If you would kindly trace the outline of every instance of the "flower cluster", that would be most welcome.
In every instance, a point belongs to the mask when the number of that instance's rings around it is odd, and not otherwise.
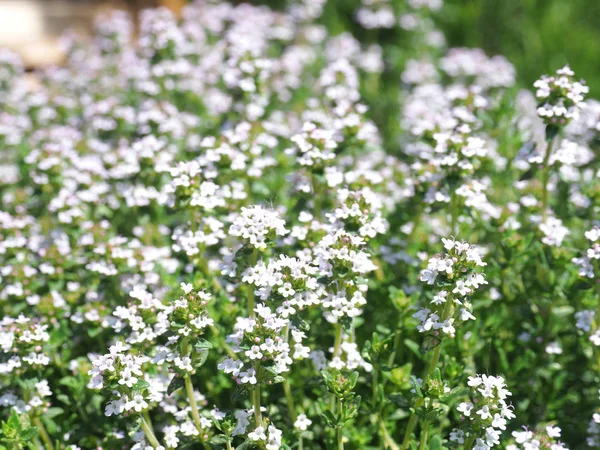
[[[448,239],[443,238],[443,243],[448,253],[431,257],[426,268],[421,273],[420,279],[427,284],[438,288],[428,306],[421,309],[412,316],[421,322],[417,329],[422,333],[432,333],[437,336],[440,332],[450,337],[454,337],[456,330],[455,325],[456,321],[462,321],[475,320],[468,297],[481,286],[487,283],[483,274],[477,271],[477,267],[482,267],[486,265],[482,260],[478,248],[463,241],[457,241],[452,238]]]
[[[483,375],[470,376],[468,384],[472,389],[471,400],[460,404],[456,409],[464,419],[464,423],[460,429],[454,429],[450,435],[450,441],[462,444],[469,440],[474,449],[486,450],[500,443],[501,432],[507,429],[507,421],[515,417],[512,406],[506,403],[507,397],[512,395],[506,387],[504,378],[500,377]]]
[[[600,412],[595,412],[592,417],[587,428],[587,435],[588,433],[587,441],[587,445],[592,448],[596,448],[596,447],[600,446]]]
[[[148,403],[144,400],[150,395],[148,391],[149,383],[143,381],[142,365],[150,360],[146,357],[127,354],[128,346],[118,343],[111,347],[108,354],[98,356],[92,363],[90,387],[96,389],[106,388],[111,390],[116,399],[108,403],[105,410],[105,415],[119,414],[133,411],[140,412],[148,407]]]
[[[255,316],[250,318],[238,318],[234,328],[234,333],[228,337],[228,342],[232,345],[232,349],[242,357],[245,362],[246,366],[240,360],[226,359],[219,365],[219,369],[233,376],[237,383],[248,383],[253,385],[267,380],[267,375],[257,369],[259,364],[275,374],[280,374],[288,371],[292,362],[289,344],[281,337],[285,328],[289,326],[289,321],[273,313],[271,309],[263,304],[258,304],[254,309]]]
[[[290,232],[285,227],[285,220],[281,219],[278,213],[259,206],[243,207],[239,216],[233,222],[229,230],[230,235],[242,238],[242,241],[251,247],[264,251],[267,247],[267,241],[272,239],[276,236],[283,236]]]
[[[178,16],[165,7],[140,11],[138,25],[130,14],[114,10],[98,16],[89,40],[70,33],[64,36],[65,63],[26,73],[15,53],[0,50],[0,368],[0,448],[208,449],[369,448],[440,448],[444,431],[452,429],[450,444],[483,450],[500,445],[500,430],[519,448],[564,450],[557,437],[576,444],[597,404],[598,328],[598,173],[599,102],[582,109],[587,87],[567,68],[536,83],[539,95],[516,93],[517,73],[507,58],[468,48],[448,48],[437,23],[443,0],[335,2],[304,0],[282,2],[279,9],[245,3],[196,0],[185,5]],[[554,425],[538,433],[509,429],[513,412],[503,378],[480,375],[469,380],[474,395],[462,402],[462,374],[484,369],[503,371],[515,394],[520,424],[561,420],[562,435]],[[588,431],[594,446],[600,421],[595,415]],[[586,236],[591,243],[583,256],[573,251]],[[474,295],[489,282],[489,296],[477,302]]]
[[[39,321],[26,317],[21,314],[15,319],[6,316],[2,318],[0,333],[0,346],[5,357],[3,362],[0,365],[0,373],[5,374],[13,373],[18,376],[29,370],[39,369],[50,364],[51,359],[44,350],[50,338],[48,331],[48,325],[39,323]]]
[[[582,277],[593,278],[600,274],[600,228],[595,227],[583,233],[589,242],[591,242],[591,246],[586,250],[585,254],[580,257],[575,257],[572,261],[578,268],[579,275]]]
[[[558,426],[552,425],[548,425],[538,432],[532,431],[526,428],[522,431],[514,431],[512,434],[516,443],[506,446],[507,450],[534,450],[542,448],[548,448],[551,450],[568,450],[568,448],[561,442],[557,439],[561,437],[561,430]]]
[[[589,88],[579,81],[574,80],[574,73],[568,65],[558,70],[554,76],[550,76],[544,75],[533,84],[536,89],[536,97],[539,101],[539,105],[537,111],[539,116],[548,124],[559,126],[563,126],[572,120],[578,118],[583,107],[585,94],[589,93]]]

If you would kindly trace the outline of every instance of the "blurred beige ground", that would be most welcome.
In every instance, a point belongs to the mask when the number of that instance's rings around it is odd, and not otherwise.
[[[178,13],[185,0],[0,0],[0,47],[7,47],[20,53],[28,69],[61,63],[62,55],[58,39],[65,30],[72,29],[82,33],[89,33],[91,29],[95,15],[112,8],[124,9],[135,15],[141,8],[161,5],[168,6]]]

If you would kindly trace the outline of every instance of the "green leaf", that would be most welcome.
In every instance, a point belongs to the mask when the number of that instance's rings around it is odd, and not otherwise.
[[[357,383],[359,377],[359,373],[355,370],[350,376],[345,386],[346,390],[353,390]]]
[[[228,440],[229,439],[225,436],[221,434],[213,436],[209,441],[209,444],[216,444],[214,445],[221,444],[225,444]]]
[[[180,388],[184,386],[185,382],[183,377],[179,376],[175,376],[171,381],[167,389],[167,395],[170,395],[169,396],[174,392]]]
[[[234,403],[236,403],[246,398],[249,394],[249,389],[243,384],[240,384],[236,385],[233,391],[231,398]]]
[[[87,329],[87,334],[88,332],[89,337],[94,338],[98,336],[104,329],[101,327],[92,327]]]
[[[201,338],[199,338],[197,342],[193,346],[197,349],[212,349],[213,347],[212,343],[205,339]]]
[[[285,377],[278,375],[277,375],[270,380],[272,384],[277,384],[282,383],[285,381]]]
[[[59,401],[67,405],[71,405],[71,401],[70,397],[64,394],[57,394],[56,396]]]
[[[327,426],[330,427],[336,427],[338,423],[338,420],[330,411],[326,410],[321,414],[321,416],[325,421]]]
[[[310,331],[310,326],[308,322],[299,318],[296,317],[292,319],[292,321],[293,325],[301,331],[306,332]]]
[[[22,428],[21,422],[18,414],[15,409],[11,409],[11,411],[7,424],[10,428],[11,429],[19,432],[23,429]]]
[[[352,318],[347,316],[344,316],[340,318],[339,321],[343,329],[347,332],[351,332],[352,330]]]
[[[32,440],[38,433],[38,431],[37,427],[30,427],[23,430],[19,433],[19,437],[21,440],[28,441]]]
[[[409,339],[405,339],[404,342],[405,346],[409,348],[415,355],[420,356],[421,356],[420,348],[418,344],[414,341]]]
[[[337,392],[333,376],[330,372],[326,370],[322,370],[321,373],[322,376],[329,391],[333,393]]]
[[[80,381],[76,378],[72,376],[67,376],[60,379],[59,384],[70,387],[70,388],[75,389],[79,389],[80,385],[81,385]]]
[[[209,351],[206,348],[195,355],[194,354],[193,365],[196,369],[197,368],[201,367],[206,361],[208,357]]]
[[[358,416],[360,406],[361,402],[361,396],[356,396],[344,405],[345,412],[345,416],[346,420],[349,420],[353,418]]]
[[[140,428],[142,423],[142,418],[140,415],[136,415],[129,418],[128,417],[126,424],[126,428],[128,436],[133,437],[137,432]]]
[[[427,353],[432,350],[436,347],[441,344],[442,340],[439,337],[431,335],[427,335],[424,339],[422,345],[421,343],[420,352],[423,354]]]
[[[424,395],[422,391],[419,383],[416,377],[414,375],[409,378],[412,380],[413,389],[414,388],[416,392],[419,397],[424,397]]]
[[[400,408],[407,408],[411,405],[409,401],[403,394],[399,393],[395,393],[394,394],[390,394],[387,398],[393,403]]]
[[[424,420],[428,422],[432,422],[436,420],[441,414],[442,411],[439,409],[425,410],[421,409],[417,410],[417,414]]]
[[[139,391],[147,388],[151,385],[146,381],[141,379],[137,379],[139,380],[132,386],[132,389],[135,391]]]
[[[390,381],[396,385],[400,387],[407,388],[410,386],[410,377],[412,373],[412,363],[407,363],[402,366],[394,368],[390,373]]]
[[[44,418],[51,419],[64,413],[64,409],[63,409],[59,407],[52,407],[48,409],[48,411],[44,414]]]
[[[247,450],[250,442],[251,441],[247,440],[245,441],[237,447],[236,446],[236,450]]]
[[[438,435],[434,435],[431,439],[429,443],[429,450],[441,450],[442,446],[442,441],[440,436]]]

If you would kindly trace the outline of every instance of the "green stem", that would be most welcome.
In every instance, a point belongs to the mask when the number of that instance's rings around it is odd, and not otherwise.
[[[303,439],[302,435],[299,435],[298,440],[298,450],[303,450]]]
[[[200,434],[200,440],[205,450],[211,450],[205,441],[203,434],[203,430],[195,397],[193,385],[189,373],[184,376],[185,387],[189,402],[191,407],[192,415],[193,420],[197,429]]]
[[[339,356],[341,352],[342,330],[341,324],[339,322],[335,324],[335,334],[334,347],[333,358]],[[330,400],[330,411],[332,412],[334,411],[336,395],[332,392]]]
[[[426,368],[425,375],[422,382],[426,383],[433,373],[439,361],[442,347],[442,343],[440,343],[433,351],[431,359]],[[415,412],[413,412],[409,420],[402,445],[402,450],[406,450],[409,446],[411,435],[417,423],[418,418]],[[446,303],[442,315],[441,322],[447,321],[452,311],[453,301],[451,296],[447,296]],[[423,405],[424,401],[423,397],[419,397],[416,402],[414,408],[415,410]]]
[[[297,416],[294,402],[291,390],[291,386],[288,378],[285,378],[285,380],[283,383],[283,387],[285,395],[292,424],[296,422]]]
[[[377,397],[378,380],[379,376],[378,371],[379,368],[378,365],[374,365],[373,368],[372,389],[372,402],[375,407],[378,404]]]
[[[395,362],[401,342],[401,338],[402,336],[400,332],[401,326],[400,320],[399,322],[396,331],[394,339],[394,345],[393,350],[388,360],[388,366],[392,369]]]
[[[418,419],[418,417],[414,412],[410,417],[402,444],[401,450],[405,450],[408,449],[410,443],[412,432],[416,426]],[[415,404],[415,409],[419,408],[423,403],[423,398],[418,398]]]
[[[141,414],[149,426],[153,429],[153,424],[147,410],[143,410]]]
[[[10,450],[21,450],[18,443],[16,442],[7,442],[7,449]],[[38,436],[34,437],[35,448],[38,449],[43,449],[44,447]]]
[[[429,423],[428,421],[424,421],[422,429],[420,442],[419,449],[420,450],[424,450],[426,446],[428,437],[428,429]]]
[[[337,450],[342,450],[344,449],[343,438],[343,426],[341,425],[337,425]],[[341,398],[337,398],[338,408],[338,412],[341,417],[342,411],[342,403]]]
[[[466,438],[464,446],[464,450],[471,450],[473,447],[476,437],[474,436],[468,436],[470,437]]]
[[[197,429],[200,434],[200,439],[202,444],[205,449],[209,449],[202,435],[203,430],[198,409],[197,404],[195,397],[193,384],[191,380],[190,374],[186,373],[184,376],[184,383],[187,397],[191,408],[192,416],[195,425]],[[183,355],[187,356],[191,354],[189,347],[189,342],[186,338],[182,342],[181,351]]]
[[[262,426],[263,423],[261,411],[261,392],[260,385],[261,384],[257,383],[254,388],[252,392],[252,401],[254,412],[256,427]],[[255,365],[256,377],[259,378],[260,366],[260,362],[256,362]]]
[[[334,350],[333,357],[340,356],[341,351],[342,333],[342,327],[340,323],[339,322],[335,324],[335,333]]]
[[[160,444],[155,435],[153,431],[151,426],[147,423],[143,416],[141,416],[142,420],[141,426],[148,441],[152,447],[156,449],[156,448],[160,447]]]
[[[432,358],[429,365],[423,382],[427,382],[433,373],[439,361],[440,356],[442,347],[442,342],[433,350]],[[441,323],[445,322],[451,316],[453,308],[453,299],[451,295],[448,295],[447,297],[445,306],[442,314]]]
[[[227,438],[226,445],[227,450],[233,450],[232,448],[231,441],[228,439]]]
[[[51,438],[41,420],[39,417],[34,417],[32,420],[33,424],[37,427],[40,433],[41,438],[44,443],[46,450],[54,450],[54,446]]]
[[[253,285],[249,284],[248,287],[248,312],[250,317],[255,318],[255,297]],[[258,249],[255,248],[252,253],[250,263],[250,267],[254,267],[256,264],[258,256]]]
[[[199,432],[202,433],[202,427],[200,418],[195,397],[193,385],[189,374],[184,375],[184,380],[186,392],[191,409],[192,415],[193,420]]]
[[[337,449],[340,450],[344,450],[343,438],[342,427],[340,426],[338,426],[337,431]]]
[[[391,450],[399,450],[399,447],[390,435],[383,419],[379,414],[378,418],[380,434],[383,439],[384,448]]]

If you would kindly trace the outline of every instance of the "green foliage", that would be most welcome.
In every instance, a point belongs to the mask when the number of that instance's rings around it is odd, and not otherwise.
[[[23,92],[16,64],[3,71],[17,81],[8,103],[8,83],[0,84],[0,144],[15,157],[15,180],[0,183],[0,288],[2,371],[1,449],[122,448],[137,440],[152,447],[254,450],[399,449],[444,450],[461,446],[449,439],[453,430],[464,427],[467,450],[495,417],[466,419],[459,406],[489,400],[469,381],[476,373],[500,377],[512,394],[507,412],[515,412],[502,436],[502,447],[512,442],[510,431],[556,424],[562,428],[562,438],[573,450],[584,446],[600,388],[598,263],[584,233],[599,224],[600,117],[578,136],[550,118],[536,123],[536,105],[548,101],[538,95],[525,107],[521,90],[567,62],[594,89],[600,88],[600,62],[596,56],[600,3],[580,0],[446,0],[442,11],[414,10],[407,1],[391,1],[394,14],[417,14],[425,29],[365,29],[356,21],[359,0],[329,0],[313,23],[326,26],[329,38],[285,8],[301,3],[280,1],[265,2],[283,13],[240,7],[221,24],[219,9],[208,26],[203,15],[164,19],[177,38],[162,45],[159,26],[129,49],[140,59],[116,48],[116,28],[89,44],[73,44],[64,70],[39,75],[40,91]],[[479,85],[476,75],[450,74],[440,63],[449,50],[424,38],[439,27],[451,46],[482,47],[489,55],[502,54],[515,65],[516,83]],[[434,80],[401,81],[410,60],[428,60]],[[450,163],[474,137],[486,154]],[[435,108],[439,100],[445,109],[416,133],[411,122]],[[572,162],[550,159],[568,139],[577,145]],[[422,83],[434,92],[415,109],[409,107]],[[245,49],[265,30],[273,31],[255,55]],[[550,100],[563,106],[571,85],[552,94]],[[364,67],[374,49],[381,67]],[[349,71],[330,71],[336,62]],[[247,77],[237,86],[235,73]],[[558,220],[547,232],[548,218]]]

